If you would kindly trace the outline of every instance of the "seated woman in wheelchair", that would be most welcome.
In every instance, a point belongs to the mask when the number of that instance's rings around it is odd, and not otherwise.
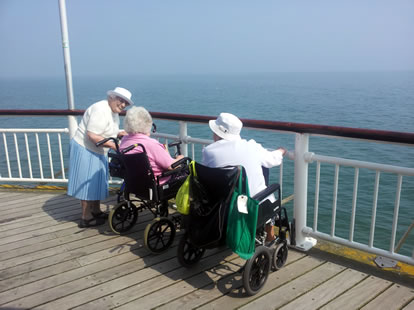
[[[209,145],[203,149],[203,164],[210,167],[221,167],[237,165],[241,165],[245,168],[248,178],[250,194],[252,196],[266,188],[262,167],[269,168],[280,165],[286,152],[285,148],[279,148],[273,151],[268,151],[253,139],[248,141],[241,138],[240,133],[243,125],[240,119],[234,115],[229,113],[221,113],[216,120],[210,120],[209,123],[210,128],[213,132],[213,138],[215,142]],[[273,227],[274,223],[266,225],[267,238],[266,236],[266,242],[273,242],[275,238]],[[266,198],[272,202],[276,200],[273,194]]]
[[[122,150],[131,145],[139,143],[145,147],[149,161],[156,179],[161,173],[167,170],[172,170],[171,165],[182,158],[183,158],[183,155],[179,155],[175,158],[171,157],[166,147],[155,139],[150,138],[150,134],[153,122],[150,113],[143,107],[134,107],[129,109],[124,120],[124,129],[128,134],[121,139],[120,149]],[[138,147],[137,147],[127,153],[131,154],[143,151]],[[160,184],[163,184],[171,178],[168,176],[160,179]]]

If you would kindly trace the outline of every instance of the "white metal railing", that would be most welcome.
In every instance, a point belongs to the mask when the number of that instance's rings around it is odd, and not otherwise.
[[[396,234],[398,226],[398,217],[400,209],[400,194],[404,176],[414,176],[414,169],[327,156],[317,154],[309,152],[309,139],[313,134],[301,133],[295,133],[295,146],[294,153],[289,153],[288,159],[294,159],[294,207],[293,216],[295,221],[296,237],[296,247],[303,250],[309,250],[316,242],[315,237],[327,240],[414,265],[414,258],[396,253],[396,242]],[[63,151],[66,144],[62,143],[61,133],[66,134],[65,139],[69,140],[68,129],[0,129],[3,136],[4,161],[7,167],[7,176],[1,174],[0,182],[39,182],[66,183],[65,163],[68,153]],[[388,251],[374,246],[376,220],[377,216],[377,202],[380,176],[382,172],[397,174],[397,179],[392,226],[390,233],[391,242]],[[370,229],[369,241],[365,244],[354,241],[356,211],[358,207],[357,200],[359,173],[360,169],[370,169],[376,172],[372,212],[369,222]],[[355,172],[353,186],[352,211],[348,239],[342,238],[336,235],[338,180],[341,166],[353,167]],[[321,163],[334,165],[335,170],[330,234],[318,231],[318,219]],[[196,145],[206,146],[213,140],[194,138],[189,136],[187,132],[187,122],[179,121],[179,131],[178,135],[159,133],[152,134],[155,138],[164,139],[165,143],[176,140],[182,141],[182,154],[198,160],[195,150]],[[313,226],[308,226],[307,214],[308,208],[308,177],[309,165],[316,162],[315,199],[314,203]],[[280,171],[280,184],[283,185],[283,165]],[[11,159],[10,145],[13,145],[15,158]],[[40,143],[40,135],[44,135],[43,139],[44,143]],[[34,139],[29,139],[28,134],[34,135]],[[34,162],[37,162],[36,169],[32,167]],[[111,180],[112,183],[119,183],[119,180]],[[60,177],[55,173],[59,168]],[[336,139],[341,139],[341,137],[331,136]],[[12,163],[16,165],[13,172]],[[42,159],[46,159],[47,163],[43,163]],[[57,136],[52,140],[51,135]],[[34,148],[36,152],[30,151]]]
[[[0,129],[2,136],[4,155],[3,161],[7,168],[7,176],[2,174],[0,177],[0,182],[40,182],[67,183],[64,160],[67,156],[64,155],[62,140],[62,134],[69,134],[69,129]],[[9,144],[10,138],[13,142],[13,149],[9,149]],[[33,135],[32,139],[29,140],[29,135]],[[46,158],[47,163],[43,163]],[[24,163],[21,162],[24,158]],[[12,151],[14,156],[11,155]]]
[[[414,169],[410,168],[353,160],[327,156],[317,155],[311,152],[306,152],[304,158],[306,163],[311,163],[316,162],[315,198],[313,228],[305,227],[302,231],[310,236],[320,238],[352,247],[380,255],[392,257],[398,260],[413,264],[414,260],[396,253],[396,240],[402,183],[403,181],[403,176],[414,176]],[[391,239],[388,252],[374,247],[375,230],[377,217],[379,184],[380,174],[384,172],[391,173],[397,175],[396,193],[394,200],[394,206],[391,233]],[[374,192],[370,228],[369,239],[368,244],[362,244],[354,241],[355,222],[357,203],[357,197],[359,174],[359,169],[367,169],[375,171]],[[341,238],[335,235],[335,230],[337,203],[339,172],[341,166],[350,167],[354,167],[354,177],[351,221],[349,227],[349,235],[348,239]],[[319,195],[320,173],[320,163],[326,163],[335,165],[331,228],[330,234],[326,234],[318,231],[318,211]]]

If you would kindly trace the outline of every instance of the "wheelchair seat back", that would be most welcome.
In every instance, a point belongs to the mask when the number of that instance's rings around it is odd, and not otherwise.
[[[123,155],[123,163],[125,167],[125,189],[126,193],[131,193],[142,199],[147,200],[158,200],[158,195],[156,183],[155,178],[146,153],[144,148],[144,152]]]
[[[235,177],[238,176],[238,166],[231,166],[223,168],[211,168],[195,162],[195,169],[197,174],[197,178],[206,190],[209,195],[210,201],[214,201],[216,202],[222,199],[224,199],[228,196],[235,181]]]
[[[190,240],[192,244],[201,247],[207,247],[214,246],[219,243],[223,242],[226,230],[228,207],[234,188],[234,185],[239,175],[239,168],[233,166],[225,168],[212,168],[196,163],[195,162],[196,179],[201,184],[203,195],[197,197],[194,183],[192,186],[192,195],[193,201],[191,205],[190,213],[183,222]]]

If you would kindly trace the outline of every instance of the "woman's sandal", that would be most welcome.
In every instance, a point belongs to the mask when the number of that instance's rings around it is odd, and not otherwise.
[[[108,219],[108,213],[107,213],[100,211],[97,213],[91,212],[93,217],[96,219]]]
[[[78,224],[79,228],[95,227],[96,226],[102,225],[105,223],[105,219],[101,218],[93,218],[89,220],[87,220],[81,219],[79,225]]]

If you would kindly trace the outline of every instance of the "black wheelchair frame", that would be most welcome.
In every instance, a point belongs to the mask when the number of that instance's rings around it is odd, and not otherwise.
[[[253,295],[259,292],[263,287],[268,277],[270,270],[277,270],[283,267],[286,262],[288,254],[288,248],[287,233],[291,238],[290,226],[287,213],[285,208],[281,206],[280,188],[279,184],[271,184],[266,189],[251,198],[261,201],[259,208],[255,241],[255,251],[252,257],[246,261],[246,263],[241,270],[243,274],[243,285],[248,295]],[[216,200],[213,199],[207,203],[211,203],[216,206],[217,210],[211,212],[208,216],[216,217],[213,221],[213,225],[218,225],[218,229],[213,231],[222,232],[216,234],[204,231],[209,224],[209,219],[203,219],[191,214],[183,216],[182,223],[182,228],[186,230],[179,242],[177,256],[178,260],[183,267],[191,267],[201,259],[206,249],[209,249],[225,245],[225,227],[219,226],[227,224],[227,208],[232,192],[232,188],[234,183],[238,178],[235,173],[230,173],[228,168],[210,168],[196,163],[197,176],[200,182],[204,184],[208,192],[218,196]],[[275,241],[270,245],[265,243],[266,237],[265,225],[269,222],[271,218],[275,218],[275,226],[277,230]],[[213,235],[210,240],[197,237],[198,232],[203,233],[202,229],[206,235]],[[276,193],[276,201],[272,203],[268,200],[263,200],[272,193]],[[209,180],[210,176],[204,178],[203,175],[216,175],[215,180]],[[241,169],[236,166],[230,169]]]
[[[115,138],[107,138],[97,143],[97,147],[109,140],[114,141],[116,148],[116,152],[107,154],[110,159],[109,166],[110,176],[124,179],[121,189],[118,192],[118,202],[110,212],[108,221],[112,231],[118,234],[123,234],[129,231],[136,223],[138,219],[138,212],[148,209],[154,216],[152,222],[146,226],[144,233],[144,242],[147,249],[153,253],[160,253],[168,249],[174,241],[176,230],[180,222],[180,215],[174,215],[170,218],[168,217],[169,199],[175,198],[177,192],[187,175],[189,158],[184,158],[176,162],[172,166],[173,170],[166,171],[156,178],[152,170],[145,148],[142,144],[135,144],[128,147],[121,151]],[[141,148],[141,152],[130,154],[126,153],[137,147]],[[169,147],[176,146],[179,153],[179,146],[180,142],[176,142],[168,145]],[[168,181],[162,184],[160,183],[162,177],[171,177]]]

